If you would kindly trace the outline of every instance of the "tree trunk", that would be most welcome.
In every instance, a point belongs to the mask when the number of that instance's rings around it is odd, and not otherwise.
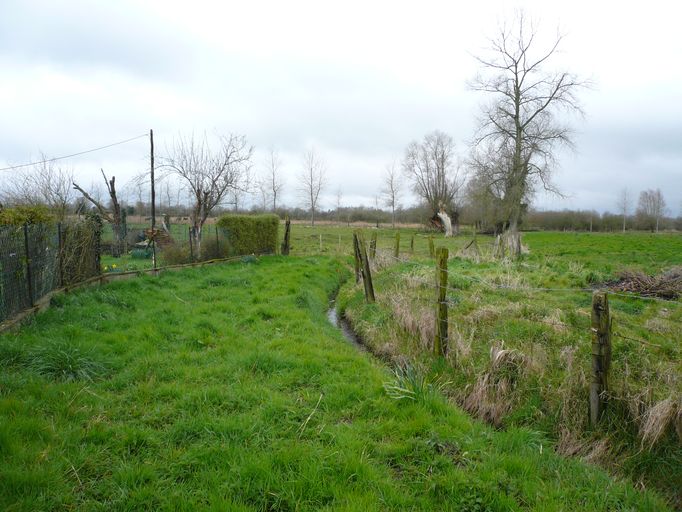
[[[443,224],[444,231],[445,237],[449,237],[453,236],[452,225],[451,220],[449,216],[445,211],[446,210],[441,209],[437,214]]]

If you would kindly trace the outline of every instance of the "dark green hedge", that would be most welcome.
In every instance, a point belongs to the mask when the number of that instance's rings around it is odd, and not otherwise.
[[[217,225],[222,231],[230,247],[230,254],[235,255],[258,254],[276,253],[278,243],[279,217],[275,215],[225,215],[219,218]]]

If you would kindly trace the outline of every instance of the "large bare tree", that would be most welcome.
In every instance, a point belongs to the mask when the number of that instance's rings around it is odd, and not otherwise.
[[[652,231],[658,232],[660,219],[665,213],[666,209],[666,203],[660,189],[653,190],[649,189],[640,193],[638,202],[637,215],[642,225]]]
[[[381,191],[382,193],[384,205],[391,208],[391,216],[392,228],[395,228],[395,211],[399,204],[399,197],[401,192],[402,184],[401,175],[394,162],[387,165],[384,174],[384,186]]]
[[[272,208],[273,212],[276,211],[277,205],[277,201],[284,187],[283,177],[281,175],[281,170],[282,162],[277,151],[273,148],[270,148],[267,161],[267,169],[266,173],[269,193],[272,200]]]
[[[318,207],[320,193],[325,186],[327,181],[326,174],[326,165],[323,159],[315,152],[314,147],[304,153],[303,162],[303,169],[299,176],[300,191],[303,201],[304,207],[310,210],[311,216],[311,225],[314,226],[315,218],[315,213]]]
[[[205,134],[200,139],[193,135],[187,136],[179,136],[168,150],[163,165],[165,172],[177,176],[188,190],[192,203],[190,219],[197,255],[201,256],[201,242],[203,225],[214,208],[224,202],[226,195],[231,191],[236,192],[248,190],[253,149],[247,142],[245,136],[232,134],[219,137],[216,145],[212,146]]]
[[[472,89],[485,93],[490,100],[482,106],[480,123],[474,142],[481,155],[495,159],[487,168],[489,179],[503,192],[501,197],[505,218],[506,230],[501,242],[513,258],[522,252],[518,229],[525,205],[538,184],[548,191],[559,193],[551,180],[555,164],[555,153],[559,146],[572,146],[571,131],[560,116],[565,112],[582,113],[576,94],[586,83],[567,71],[547,69],[563,40],[558,34],[547,47],[542,47],[532,23],[525,19],[523,12],[518,12],[512,26],[502,26],[497,36],[493,39],[487,55],[476,57],[482,69],[471,83]]]
[[[459,175],[459,168],[455,160],[454,143],[452,137],[442,131],[434,131],[424,137],[422,142],[413,141],[407,148],[402,164],[403,171],[412,184],[414,192],[426,203],[433,213],[434,217],[440,218],[447,237],[453,234],[451,214],[457,215],[456,197],[462,186],[463,181]]]

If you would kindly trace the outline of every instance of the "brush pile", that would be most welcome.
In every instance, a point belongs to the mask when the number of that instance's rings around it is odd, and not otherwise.
[[[677,266],[655,276],[650,276],[642,272],[628,270],[624,271],[619,275],[619,279],[611,284],[610,288],[615,291],[638,294],[639,295],[674,300],[682,295],[682,266]]]

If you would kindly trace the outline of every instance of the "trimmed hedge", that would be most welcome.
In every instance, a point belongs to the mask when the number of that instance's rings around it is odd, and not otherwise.
[[[10,208],[0,208],[0,225],[10,225],[19,226],[26,223],[31,224],[49,224],[54,222],[54,218],[47,207],[39,205],[34,206],[22,205]]]
[[[263,254],[276,253],[278,243],[279,217],[275,215],[225,215],[219,218],[217,222],[218,227],[222,230],[228,242],[230,255]]]

